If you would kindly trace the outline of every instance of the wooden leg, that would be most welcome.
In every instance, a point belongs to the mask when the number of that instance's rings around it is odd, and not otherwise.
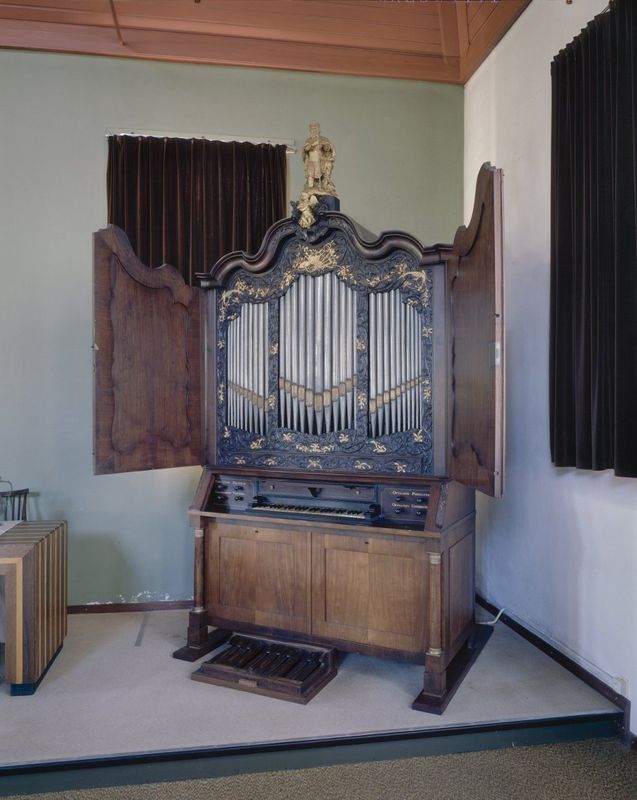
[[[425,662],[426,669],[424,677],[423,690],[414,701],[412,705],[413,709],[436,714],[442,714],[470,668],[478,657],[494,630],[491,626],[476,625],[472,634],[458,653],[445,669],[438,668],[438,664],[442,664],[442,657],[427,655]]]
[[[233,632],[219,627],[209,632],[204,608],[200,611],[194,609],[190,612],[187,639],[187,645],[173,652],[173,658],[192,662],[204,656],[221,645],[230,638]]]
[[[194,661],[204,656],[222,644],[231,636],[232,632],[224,629],[216,629],[210,632],[208,631],[207,616],[204,604],[204,529],[196,528],[194,536],[194,606],[189,615],[189,621],[187,635],[187,645],[174,652],[173,657],[181,660]]]

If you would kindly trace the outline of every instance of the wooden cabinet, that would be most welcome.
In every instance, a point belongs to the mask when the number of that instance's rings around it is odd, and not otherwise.
[[[469,636],[473,620],[474,509],[450,502],[445,509],[450,524],[435,530],[416,531],[363,526],[357,527],[319,523],[302,527],[284,519],[273,519],[265,525],[246,524],[245,519],[228,520],[226,514],[215,514],[202,518],[203,545],[200,583],[204,588],[198,626],[243,630],[333,646],[340,650],[427,664],[430,676],[444,671]]]

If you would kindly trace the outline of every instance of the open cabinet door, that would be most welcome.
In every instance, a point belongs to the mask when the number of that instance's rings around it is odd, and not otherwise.
[[[502,256],[502,171],[484,163],[478,175],[474,206],[470,226],[458,228],[448,262],[448,282],[450,317],[451,363],[450,410],[450,474],[457,481],[495,497],[502,496],[503,486],[504,399],[504,340]]]
[[[177,271],[169,265],[152,270],[137,259],[124,232],[113,225],[94,233],[94,472],[100,474],[201,464],[200,320],[199,291],[187,286]]]

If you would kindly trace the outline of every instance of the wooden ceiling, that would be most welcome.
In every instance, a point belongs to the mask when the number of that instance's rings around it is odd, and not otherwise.
[[[354,75],[439,81],[463,85],[530,2],[526,0],[203,0],[18,0],[13,2],[0,1],[0,47],[159,60],[271,68]]]

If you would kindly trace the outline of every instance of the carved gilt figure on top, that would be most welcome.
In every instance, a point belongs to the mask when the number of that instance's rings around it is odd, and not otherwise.
[[[336,196],[336,190],[331,176],[335,159],[335,149],[330,140],[320,134],[320,126],[318,122],[311,122],[309,128],[311,133],[303,145],[303,156],[305,175],[305,184],[302,190],[310,194],[322,194]]]

